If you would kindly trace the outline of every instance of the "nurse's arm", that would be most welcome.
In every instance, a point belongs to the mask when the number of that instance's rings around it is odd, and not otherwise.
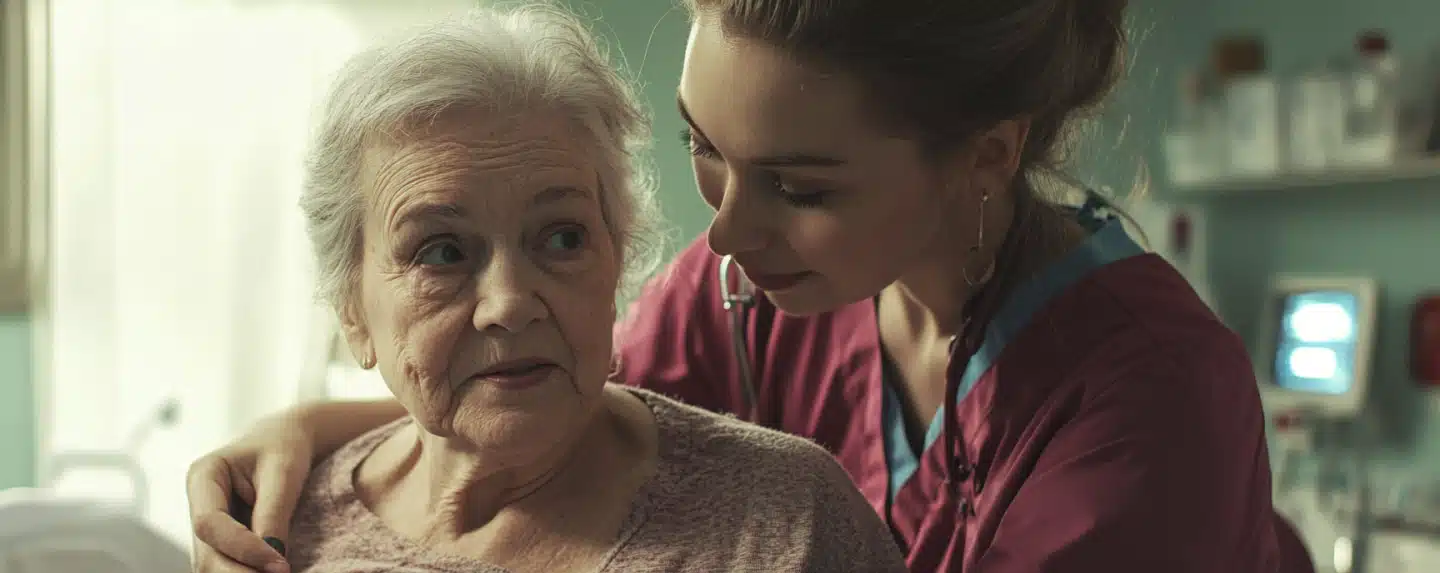
[[[307,404],[298,407],[290,414],[297,418],[299,425],[310,436],[315,461],[327,457],[337,449],[375,428],[405,416],[407,412],[398,400],[392,399],[353,401],[330,401]]]
[[[971,573],[1059,573],[1101,571],[1108,573],[1192,573],[1277,571],[1278,567],[1262,409],[1248,360],[1233,339],[1202,341],[1171,351],[1144,350],[1106,368],[1110,371],[1074,394],[1071,415],[1045,421],[1054,431],[997,527],[993,542]]]

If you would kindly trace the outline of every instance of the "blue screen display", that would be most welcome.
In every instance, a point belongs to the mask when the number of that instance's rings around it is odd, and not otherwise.
[[[1357,332],[1360,327],[1357,316],[1359,298],[1352,292],[1327,290],[1299,292],[1286,295],[1282,301],[1274,363],[1274,379],[1277,385],[1295,391],[1337,395],[1350,391],[1356,376]]]

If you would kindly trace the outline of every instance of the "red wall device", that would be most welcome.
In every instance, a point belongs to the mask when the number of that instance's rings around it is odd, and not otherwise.
[[[1440,389],[1440,292],[1421,296],[1417,301],[1414,310],[1411,334],[1411,370],[1413,379],[1423,387]]]

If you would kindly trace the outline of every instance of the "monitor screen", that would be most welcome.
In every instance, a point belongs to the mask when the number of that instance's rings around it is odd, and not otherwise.
[[[1350,391],[1356,379],[1357,343],[1359,300],[1357,293],[1343,290],[1310,290],[1282,294],[1274,364],[1274,381],[1279,386],[1293,391],[1337,395]]]

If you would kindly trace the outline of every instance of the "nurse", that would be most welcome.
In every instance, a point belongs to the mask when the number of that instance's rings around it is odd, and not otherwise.
[[[1125,0],[916,0],[901,2],[836,2],[825,0],[688,0],[693,22],[677,98],[700,192],[717,212],[708,231],[651,281],[616,331],[618,379],[814,440],[833,452],[904,548],[912,572],[1267,572],[1281,569],[1260,400],[1245,350],[1173,268],[1135,244],[1097,196],[1065,208],[1050,181],[1071,122],[1101,103],[1123,69]],[[191,468],[191,495],[218,487],[254,504],[253,533],[214,524],[229,519],[227,507],[195,505],[198,540],[256,571],[277,557],[260,536],[281,537],[313,458],[405,412],[395,403],[329,403],[301,408],[273,419]],[[763,293],[746,303],[740,273]],[[736,299],[722,302],[722,269]]]

